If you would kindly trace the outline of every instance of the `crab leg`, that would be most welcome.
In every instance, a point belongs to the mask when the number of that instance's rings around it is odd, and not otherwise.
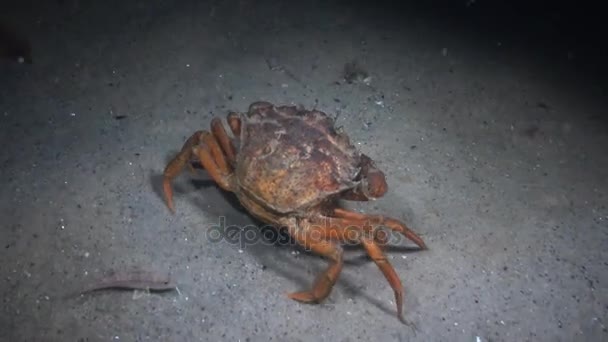
[[[233,166],[235,162],[235,156],[236,152],[233,143],[227,134],[224,126],[219,118],[214,118],[211,122],[211,126],[213,134],[219,143],[219,144],[224,152],[228,161]]]
[[[197,131],[187,140],[179,153],[167,166],[164,171],[163,188],[167,205],[172,212],[174,212],[173,197],[171,182],[181,171],[185,165],[188,165],[192,157],[196,156],[215,182],[223,189],[229,191],[233,189],[231,182],[231,171],[223,152],[216,138],[210,133],[206,131]]]
[[[394,292],[397,309],[397,314],[400,320],[404,322],[402,313],[403,299],[403,291],[402,284],[396,272],[384,255],[379,245],[375,242],[375,238],[363,232],[372,232],[369,220],[361,220],[357,215],[350,215],[353,217],[347,218],[322,218],[330,224],[323,228],[327,231],[334,231],[347,230],[349,233],[349,240],[356,240],[362,244],[371,258],[379,268],[389,283]],[[354,227],[356,229],[348,231],[350,227]]]
[[[312,235],[307,222],[302,227],[297,223],[287,226],[289,234],[293,237],[296,242],[307,249],[327,258],[330,259],[330,264],[326,270],[318,276],[313,285],[312,289],[308,291],[289,293],[288,297],[297,301],[305,303],[318,303],[327,297],[330,293],[339,276],[343,266],[343,252],[342,247],[326,240],[316,238]]]
[[[230,191],[234,191],[234,187],[232,175],[232,171],[227,163],[226,158],[216,138],[210,133],[205,130],[202,134],[202,139],[204,143],[194,147],[192,152],[197,155],[201,163],[213,179],[223,190]]]
[[[199,159],[204,168],[211,174],[213,172],[218,171],[225,175],[226,174],[230,173],[230,167],[227,162],[226,157],[219,143],[217,138],[211,133],[204,131],[202,134],[201,138],[204,143],[194,147],[193,152],[195,155],[199,156]],[[216,170],[214,171],[210,170],[203,162],[200,152],[204,145],[212,158],[213,162],[214,163],[209,165]],[[216,177],[211,177],[217,181]]]
[[[379,268],[389,283],[394,292],[398,318],[404,323],[408,324],[403,317],[403,289],[401,281],[396,272],[379,247],[374,241],[366,237],[362,237],[361,242],[369,255]]]
[[[164,171],[163,176],[163,188],[166,202],[171,212],[174,212],[173,197],[173,191],[171,186],[171,182],[183,169],[187,165],[191,167],[190,162],[193,156],[192,149],[200,143],[203,131],[197,131],[192,136],[187,139],[179,153],[169,162]]]
[[[380,216],[381,215],[368,215],[355,212],[340,208],[335,208],[332,214],[336,217],[342,218],[358,222],[371,222],[375,226],[384,226],[392,230],[400,233],[412,241],[422,249],[428,249],[423,239],[410,229],[403,223],[393,218]]]
[[[240,116],[238,113],[234,112],[230,112],[227,117],[227,121],[233,133],[235,138],[241,137],[240,136],[242,123],[241,122]]]

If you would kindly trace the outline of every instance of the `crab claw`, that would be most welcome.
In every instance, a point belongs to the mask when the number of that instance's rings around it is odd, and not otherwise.
[[[388,187],[384,173],[377,168],[376,167],[372,159],[364,154],[361,154],[361,170],[359,174],[359,182],[358,186],[344,193],[342,197],[343,199],[350,200],[364,201],[373,200],[381,197],[387,192]]]

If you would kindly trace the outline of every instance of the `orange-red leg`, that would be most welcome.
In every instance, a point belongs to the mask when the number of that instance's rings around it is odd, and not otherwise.
[[[234,189],[232,173],[228,170],[224,156],[220,154],[216,156],[213,152],[213,148],[211,148],[207,145],[201,145],[194,148],[193,151],[198,156],[201,163],[215,182],[224,190],[229,191],[233,191]]]
[[[369,255],[379,268],[387,280],[394,292],[398,318],[404,323],[408,324],[403,317],[403,299],[404,293],[401,281],[395,270],[382,252],[379,246],[375,244],[373,240],[367,237],[362,237],[361,242]]]
[[[180,152],[169,163],[165,169],[163,181],[163,189],[167,205],[172,212],[174,212],[173,193],[171,185],[171,181],[177,176],[186,165],[188,165],[193,157],[197,157],[200,162],[217,184],[223,189],[229,191],[233,190],[231,169],[227,162],[223,151],[214,135],[206,131],[196,131],[184,144]]]
[[[190,165],[190,162],[193,156],[192,149],[200,143],[203,131],[197,131],[192,136],[187,139],[179,153],[169,162],[164,171],[163,176],[163,189],[167,205],[172,212],[174,212],[173,197],[173,193],[171,185],[171,181],[181,172],[186,165]]]
[[[327,240],[316,238],[309,229],[308,223],[304,222],[301,226],[299,222],[288,226],[288,232],[296,242],[305,248],[311,251],[329,259],[330,263],[327,269],[317,277],[310,291],[295,292],[288,294],[289,298],[305,303],[318,303],[327,297],[330,293],[339,276],[343,266],[343,251],[341,247]]]
[[[211,122],[211,126],[213,134],[219,143],[219,144],[224,152],[227,159],[230,164],[234,166],[236,152],[232,141],[228,135],[221,120],[218,118],[214,118]]]
[[[241,130],[242,123],[241,122],[240,114],[239,114],[235,112],[230,112],[227,117],[227,121],[231,130],[233,133],[235,138],[240,138]]]
[[[422,249],[428,249],[423,239],[410,229],[403,223],[393,218],[380,216],[381,215],[369,215],[358,213],[341,208],[335,208],[333,211],[333,216],[348,219],[355,221],[363,221],[372,222],[369,224],[376,226],[384,226],[392,230],[400,233],[418,245]]]
[[[211,131],[219,144],[225,155],[228,162],[233,169],[235,167],[236,161],[237,148],[234,143],[240,138],[241,124],[242,126],[241,115],[235,112],[230,112],[227,117],[227,121],[230,129],[232,131],[234,138],[231,138],[228,134],[221,120],[217,118],[212,119],[211,124]],[[193,173],[194,171],[193,165],[188,165]]]
[[[376,240],[373,226],[366,220],[361,219],[360,214],[347,212],[339,212],[343,217],[320,217],[314,220],[312,227],[320,227],[312,231],[326,232],[329,234],[333,233],[337,238],[345,236],[350,240],[356,240],[362,244],[370,257],[377,265],[389,283],[394,292],[395,296],[398,317],[403,322],[405,322],[402,315],[403,297],[403,290],[401,282],[396,272],[384,255]]]
[[[207,151],[210,152],[212,158],[214,162],[214,166],[218,169],[224,174],[230,172],[230,166],[229,166],[224,153],[219,143],[217,138],[211,133],[204,131],[201,138],[204,144],[199,144],[199,146],[195,146],[195,149],[201,146],[207,146]],[[202,162],[200,155],[193,150],[194,153],[199,156],[199,159],[204,168],[209,172],[209,171]]]

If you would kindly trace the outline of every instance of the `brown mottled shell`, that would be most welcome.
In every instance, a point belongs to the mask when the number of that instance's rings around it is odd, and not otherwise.
[[[333,120],[324,113],[316,110],[309,111],[290,106],[276,107],[268,102],[256,102],[251,105],[242,125],[239,150],[236,163],[237,167],[235,173],[240,187],[248,194],[267,207],[279,213],[285,213],[303,211],[332,195],[353,187],[357,185],[356,178],[360,170],[360,155],[356,148],[350,144],[349,138],[344,134],[335,132]]]

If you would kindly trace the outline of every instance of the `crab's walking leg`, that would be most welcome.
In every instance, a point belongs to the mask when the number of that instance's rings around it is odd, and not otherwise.
[[[197,157],[202,164],[203,168],[207,170],[213,179],[219,186],[225,190],[231,191],[233,187],[231,184],[231,171],[225,157],[224,153],[214,135],[206,131],[197,131],[185,142],[180,152],[169,163],[164,170],[163,185],[163,189],[167,205],[172,212],[174,212],[173,193],[171,185],[171,181],[177,176],[186,165],[188,165],[193,157]]]
[[[227,117],[227,121],[231,130],[233,133],[235,138],[239,138],[241,133],[241,128],[242,124],[240,116],[240,114],[235,112],[230,112]]]
[[[163,176],[163,189],[167,205],[172,212],[174,212],[173,197],[173,193],[171,185],[171,181],[179,174],[186,165],[190,166],[190,161],[193,156],[192,149],[199,144],[203,131],[197,131],[192,136],[187,139],[179,153],[169,162],[164,171]]]
[[[197,155],[201,163],[216,183],[223,189],[227,191],[233,191],[234,189],[232,174],[231,170],[230,170],[225,157],[221,149],[219,144],[215,138],[211,133],[204,131],[201,138],[205,144],[200,144],[193,148],[193,153]]]
[[[310,291],[295,292],[288,294],[289,298],[306,303],[318,303],[327,297],[330,293],[339,276],[343,266],[343,252],[342,247],[326,240],[315,237],[308,229],[308,225],[306,222],[302,227],[298,223],[288,226],[288,232],[293,237],[296,242],[307,249],[327,258],[330,259],[330,264],[326,270],[318,276]]]
[[[410,229],[403,223],[393,218],[380,216],[381,215],[368,215],[355,212],[340,208],[336,208],[332,211],[334,216],[351,220],[358,222],[366,222],[375,226],[385,226],[392,230],[400,233],[418,245],[422,249],[428,249],[423,239]]]
[[[398,317],[403,323],[408,324],[403,317],[403,289],[402,284],[396,272],[385,256],[382,252],[379,246],[375,244],[373,240],[367,237],[362,237],[361,242],[369,255],[379,268],[389,283],[394,292],[397,309],[397,313]]]
[[[313,231],[342,233],[347,232],[348,240],[356,240],[362,244],[371,258],[381,270],[392,288],[394,290],[398,317],[403,321],[402,313],[403,297],[403,291],[401,282],[397,274],[382,252],[380,246],[374,240],[376,238],[369,233],[373,233],[373,229],[368,220],[360,220],[358,216],[353,215],[349,218],[320,217],[314,222],[318,224],[317,220],[325,222],[325,226]]]
[[[235,154],[236,154],[234,145],[227,133],[222,122],[219,118],[214,118],[211,122],[211,126],[214,137],[216,138],[225,154],[228,161],[233,166],[235,162]]]

